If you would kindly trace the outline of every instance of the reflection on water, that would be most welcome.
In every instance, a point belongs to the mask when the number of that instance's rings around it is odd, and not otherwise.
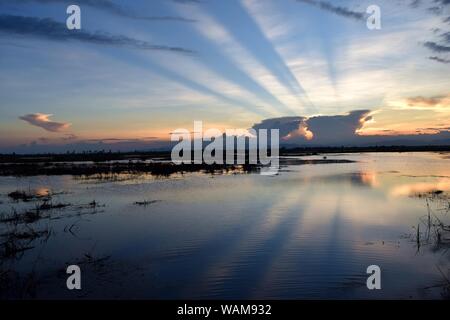
[[[441,271],[449,272],[450,255],[422,241],[419,249],[414,237],[418,223],[427,215],[427,206],[435,206],[416,194],[440,190],[444,193],[449,191],[450,179],[449,159],[445,154],[431,153],[327,154],[328,159],[357,161],[353,163],[334,163],[315,165],[291,165],[277,176],[267,177],[256,174],[225,175],[191,174],[169,178],[146,177],[134,180],[122,179],[92,183],[67,176],[52,177],[0,178],[0,211],[11,216],[12,210],[35,212],[36,203],[13,202],[7,195],[13,190],[39,190],[39,194],[53,195],[48,213],[30,224],[39,236],[29,237],[20,258],[2,258],[0,268],[11,271],[22,280],[33,270],[40,281],[33,290],[37,297],[46,298],[232,298],[442,298],[442,288],[436,285],[443,281]],[[79,263],[83,271],[83,289],[81,293],[66,291],[64,268],[69,263]],[[380,265],[382,272],[382,291],[369,291],[366,287],[366,267],[373,264]],[[432,207],[433,213],[442,221],[449,221],[446,212],[439,207]],[[12,223],[1,223],[0,234],[4,235],[13,228]],[[9,297],[17,296],[17,290],[8,285]],[[323,156],[311,156],[300,159],[319,159]],[[58,203],[69,206],[57,208]]]
[[[342,184],[348,183],[363,187],[364,186],[373,187],[377,187],[377,173],[367,171],[369,172],[354,172],[338,174],[333,174],[322,176],[305,177],[305,182],[315,182],[336,183],[344,183]]]
[[[411,196],[418,195],[426,193],[431,193],[435,191],[439,191],[448,192],[450,191],[450,178],[439,178],[435,180],[437,181],[431,182],[407,183],[398,186],[392,189],[391,194],[395,196]]]

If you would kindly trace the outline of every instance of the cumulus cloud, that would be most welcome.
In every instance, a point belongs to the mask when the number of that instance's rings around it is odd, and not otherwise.
[[[364,123],[372,119],[370,110],[355,110],[345,115],[323,116],[317,116],[309,118],[301,117],[287,117],[268,119],[264,120],[260,123],[254,125],[252,129],[279,129],[281,138],[286,142],[299,143],[311,141],[312,143],[321,144],[349,143],[355,140],[358,135],[358,130],[362,128]]]
[[[307,117],[293,116],[295,117],[285,117],[266,119],[261,122],[262,123],[255,124],[252,128],[256,130],[261,129],[268,129],[266,130],[274,129],[279,129],[280,138],[285,141],[288,141],[294,138],[298,138],[303,139],[310,140],[313,138],[313,134],[308,128],[307,121],[306,123]]]
[[[336,14],[341,16],[358,20],[363,20],[365,17],[365,13],[360,12],[351,10],[347,8],[341,6],[337,6],[325,1],[309,0],[298,0],[296,1],[316,6],[323,10]]]
[[[281,145],[306,147],[311,146],[364,146],[387,145],[447,145],[450,138],[450,131],[447,124],[438,125],[436,128],[427,128],[418,130],[414,133],[403,133],[390,130],[383,130],[383,134],[378,133],[374,135],[359,134],[360,129],[364,127],[365,123],[373,119],[371,110],[355,110],[343,115],[320,116],[316,116],[308,118],[300,117],[290,117],[271,119],[267,119],[253,126],[254,129],[262,128],[269,129],[280,129]],[[438,97],[430,98],[416,97],[415,100],[432,105],[442,103],[446,98],[442,100]]]
[[[57,132],[62,131],[70,127],[71,123],[59,122],[51,121],[50,118],[53,115],[49,114],[36,113],[34,114],[28,114],[20,117],[18,118],[27,122],[32,125],[42,128],[47,131],[52,132]]]
[[[280,133],[280,137],[285,137],[293,132],[297,131],[306,118],[304,117],[294,116],[296,117],[286,117],[266,119],[261,122],[262,123],[255,124],[252,128],[256,130],[263,129],[268,129],[266,130],[275,129],[279,129]]]
[[[0,15],[0,32],[2,32],[47,39],[57,41],[77,40],[83,42],[104,45],[121,46],[132,47],[138,49],[150,50],[167,51],[188,54],[195,53],[191,50],[178,47],[173,47],[162,45],[158,45],[121,35],[112,35],[108,33],[99,33],[101,32],[92,33],[81,30],[72,31],[67,29],[66,25],[49,18],[41,18],[10,15]]]
[[[369,110],[354,110],[345,115],[323,116],[318,116],[307,119],[307,126],[314,136],[313,140],[321,144],[328,144],[343,142],[347,143],[354,140],[354,138],[358,135],[357,132],[363,127],[364,123],[372,119],[370,115],[371,111]]]

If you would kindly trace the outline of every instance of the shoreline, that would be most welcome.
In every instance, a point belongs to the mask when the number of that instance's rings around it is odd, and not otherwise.
[[[22,154],[0,154],[0,164],[23,163],[76,162],[94,162],[121,161],[127,161],[138,160],[142,161],[155,160],[159,162],[164,161],[170,161],[171,151],[145,151],[117,152],[93,151],[91,152],[63,153]],[[343,153],[380,153],[391,152],[395,153],[402,152],[450,152],[450,145],[445,145],[441,146],[419,146],[415,147],[407,146],[382,146],[360,147],[307,147],[285,148],[280,148],[279,152],[280,156],[307,156],[324,154]]]

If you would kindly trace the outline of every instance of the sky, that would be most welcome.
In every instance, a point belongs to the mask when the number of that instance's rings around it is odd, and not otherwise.
[[[119,145],[135,148],[154,145],[169,139],[170,133],[179,128],[192,129],[194,120],[202,120],[204,128],[280,128],[285,141],[298,142],[344,143],[356,137],[389,136],[422,136],[449,138],[450,120],[450,0],[371,0],[367,1],[291,0],[158,0],[151,1],[65,0],[0,0],[0,152],[23,150],[51,150],[55,145],[60,148]],[[76,3],[81,9],[81,30],[68,30],[66,7]],[[381,29],[371,30],[367,27],[367,7],[377,5],[381,10]]]

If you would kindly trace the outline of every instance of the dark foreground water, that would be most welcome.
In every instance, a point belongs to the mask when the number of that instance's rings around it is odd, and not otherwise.
[[[26,202],[12,200],[6,195],[15,190],[33,190],[45,195],[49,190],[53,194],[51,204],[71,204],[66,207],[41,211],[41,217],[35,221],[0,223],[3,244],[10,241],[8,249],[4,247],[0,265],[2,298],[152,298],[156,299],[191,298],[230,298],[234,299],[263,298],[287,299],[310,298],[328,299],[333,298],[442,298],[448,292],[444,285],[450,264],[450,254],[443,238],[437,243],[434,222],[448,223],[448,203],[443,196],[450,190],[450,155],[435,153],[369,153],[359,154],[328,155],[328,159],[346,159],[358,161],[353,163],[288,166],[277,176],[270,177],[253,174],[235,174],[223,175],[191,174],[166,178],[120,176],[116,181],[82,180],[68,176],[0,177],[0,212],[7,216],[15,210],[19,214],[43,204],[42,200]],[[65,269],[68,264],[78,264],[82,271],[82,291],[67,291]],[[370,265],[380,265],[382,289],[369,291],[366,286],[366,268]],[[443,194],[426,196],[439,189]],[[148,201],[145,206],[134,203]]]

